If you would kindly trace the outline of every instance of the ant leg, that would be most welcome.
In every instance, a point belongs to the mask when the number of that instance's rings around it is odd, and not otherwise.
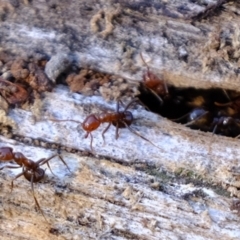
[[[162,106],[163,103],[163,100],[156,92],[149,88],[147,89],[158,99]]]
[[[89,134],[91,139],[90,142],[90,147],[92,151],[93,153],[94,151],[92,145],[93,141],[93,137],[90,131]]]
[[[105,139],[104,135],[107,131],[111,125],[111,123],[108,124],[108,125],[102,133],[102,136],[104,143],[105,146]]]
[[[142,51],[140,54],[140,56],[143,62],[146,66],[147,67],[147,71],[149,71],[149,67],[145,60],[144,59],[142,55]]]
[[[86,138],[87,138],[90,133],[91,132],[86,132],[85,136],[83,137]]]
[[[218,127],[218,125],[217,123],[214,127],[212,134],[213,135],[214,135]]]
[[[37,207],[40,211],[46,222],[49,223],[46,218],[43,212],[43,211],[40,206],[35,195],[34,190],[33,181],[34,183],[33,179],[34,181],[34,173],[32,173],[31,180],[31,187],[32,193],[35,203]]]
[[[0,170],[3,170],[5,168],[14,168],[12,169],[16,168],[20,168],[22,166],[16,165],[17,166],[11,165],[6,165],[2,167],[1,166]]]
[[[91,140],[90,141],[90,145],[92,152],[93,150],[92,146],[93,138],[91,132],[86,132],[85,136],[83,137],[86,138],[90,135]]]
[[[126,105],[128,106],[124,106],[123,102],[120,100],[118,100],[117,105],[116,113],[117,112],[119,112],[119,103],[123,106],[121,107],[125,107],[124,110],[125,112],[133,103],[138,102],[140,101],[136,98],[135,98]]]
[[[222,90],[224,94],[227,98],[230,102],[231,100],[230,98],[229,95],[225,89],[222,89]]]
[[[55,176],[56,176],[52,171],[52,170],[48,162],[49,161],[56,156],[58,155],[56,154],[52,156],[51,157],[46,159],[47,158],[43,158],[39,160],[36,162],[39,167],[42,165],[45,165],[43,164],[47,163],[47,165],[51,173]]]
[[[204,113],[199,116],[195,119],[185,124],[182,125],[187,126],[189,126],[195,122],[200,119],[205,115],[210,112],[206,111]]]
[[[129,131],[130,131],[134,134],[138,136],[151,144],[157,148],[161,150],[163,149],[161,149],[149,140],[141,135],[130,127],[129,128],[129,124],[128,126],[124,121],[120,121],[125,125],[125,127],[129,129]]]
[[[52,170],[48,162],[50,160],[57,155],[52,156],[54,157],[48,158],[41,158],[40,160],[36,161],[36,162],[39,167],[44,164],[47,163],[47,165],[51,173],[55,176],[55,175]]]
[[[46,163],[52,174],[55,175],[52,171],[50,166],[49,161],[55,157],[58,156],[59,158],[62,162],[67,168],[71,173],[70,169],[67,164],[63,159],[60,154],[56,154],[46,159],[41,159],[36,162],[40,165],[39,166],[46,164],[44,163]]]
[[[119,124],[117,123],[115,127],[116,127],[115,138],[117,140],[119,136]]]
[[[230,105],[234,103],[231,101],[227,103],[222,103],[214,102],[215,106],[224,107],[230,106],[232,106]]]
[[[119,100],[117,102],[116,108],[116,112],[119,113],[119,108],[120,102],[122,105],[122,101],[120,100]]]
[[[15,180],[25,174],[24,173],[25,170],[23,168],[23,171],[16,176],[15,177],[11,182],[11,189],[10,194],[12,192],[14,185],[13,183],[14,181]]]
[[[166,94],[167,96],[169,94],[168,87],[165,79],[162,81],[164,82],[164,86]]]
[[[88,133],[87,131],[84,137],[87,138],[89,134],[91,139],[90,142],[90,147],[92,152],[94,152],[92,145],[93,141],[93,137],[90,131]]]
[[[62,157],[62,156],[58,154],[59,155],[57,155],[66,167],[69,171],[71,174],[71,171],[69,167]]]
[[[139,100],[135,98],[133,100],[128,103],[124,110],[125,112],[133,103],[138,102],[139,102]]]
[[[171,121],[176,122],[181,120],[189,116],[191,112],[188,113],[178,118],[174,119],[170,119]]]

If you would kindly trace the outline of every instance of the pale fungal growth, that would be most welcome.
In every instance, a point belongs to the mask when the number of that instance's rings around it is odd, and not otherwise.
[[[102,16],[102,15],[104,11],[103,10],[99,10],[101,11],[98,11],[98,13],[94,15],[90,21],[90,26],[91,30],[93,33],[97,33],[99,30],[98,22],[100,18],[101,20]]]
[[[8,2],[4,1],[0,3],[0,18],[1,16],[4,12],[13,12],[14,11],[14,7]]]
[[[9,126],[13,128],[16,128],[16,124],[15,123],[10,117],[6,116],[6,112],[4,110],[0,109],[0,123],[5,126]]]
[[[71,62],[71,60],[67,53],[59,53],[51,57],[50,61],[48,61],[45,67],[45,72],[49,79],[51,79],[51,81],[55,83],[58,76],[63,72],[70,66]]]
[[[43,100],[42,100],[38,98],[37,100],[36,98],[32,106],[30,106],[30,109],[32,113],[35,120],[40,120],[42,116],[42,109],[44,102],[43,104]]]
[[[121,11],[119,6],[116,10],[111,9],[107,9],[98,11],[98,13],[94,15],[90,21],[90,23],[91,31],[95,33],[100,32],[98,33],[104,38],[105,38],[110,35],[113,31],[114,27],[112,23],[113,18],[119,15]],[[103,17],[105,20],[105,29],[99,32],[99,28],[99,22]]]
[[[0,109],[5,110],[3,111],[8,112],[9,106],[9,105],[5,99],[0,95]]]

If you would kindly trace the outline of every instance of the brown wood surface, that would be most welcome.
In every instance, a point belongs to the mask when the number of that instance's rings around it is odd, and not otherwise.
[[[1,146],[12,146],[15,151],[21,151],[29,158],[35,160],[55,154],[58,145],[62,147],[62,155],[71,169],[71,174],[57,158],[51,165],[56,176],[47,171],[47,177],[41,182],[34,185],[37,198],[49,223],[36,211],[29,182],[22,177],[15,181],[14,190],[10,194],[10,182],[18,172],[7,169],[1,171],[0,182],[0,230],[2,239],[217,239],[240,239],[239,214],[231,209],[233,200],[228,194],[239,197],[239,179],[230,170],[239,166],[239,140],[191,130],[147,111],[139,106],[133,110],[133,115],[139,119],[132,127],[155,143],[157,148],[125,129],[121,130],[119,139],[115,141],[115,130],[113,126],[106,134],[105,146],[100,135],[105,126],[93,133],[95,157],[85,156],[82,151],[90,151],[89,139],[83,139],[84,131],[74,123],[50,122],[48,118],[83,120],[89,113],[115,109],[115,103],[108,103],[100,96],[85,96],[71,93],[67,87],[57,86],[52,93],[44,93],[43,100],[26,109],[11,109],[7,116],[1,111],[1,121],[13,127],[15,140],[1,137]],[[76,62],[81,66],[125,77],[134,82],[140,81],[145,67],[140,56],[141,52],[152,69],[176,86],[211,87],[222,87],[239,90],[239,4],[225,1],[224,11],[217,11],[215,0],[204,4],[187,1],[88,1],[10,1],[0,1],[0,49],[24,58],[32,56],[37,58],[41,55],[55,56],[55,60],[46,72],[54,81],[58,72],[65,68],[63,59],[71,63]]]

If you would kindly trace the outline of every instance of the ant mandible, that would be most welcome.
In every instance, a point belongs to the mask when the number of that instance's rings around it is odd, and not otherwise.
[[[135,131],[130,127],[134,120],[132,113],[128,110],[131,105],[138,100],[134,99],[126,106],[123,111],[120,111],[120,102],[123,107],[124,107],[124,106],[121,100],[117,101],[116,111],[111,113],[92,114],[88,115],[84,121],[82,123],[78,121],[74,120],[61,120],[49,119],[52,121],[70,121],[78,123],[81,123],[82,127],[86,132],[85,136],[83,137],[87,138],[90,134],[91,141],[90,139],[90,147],[93,152],[92,142],[93,144],[93,139],[92,132],[96,130],[100,125],[104,123],[108,123],[107,127],[103,130],[102,135],[102,137],[105,144],[105,139],[104,135],[110,127],[112,123],[116,128],[115,137],[117,140],[119,136],[119,128],[127,128],[134,134],[138,136],[151,144],[156,147],[159,148],[149,140],[141,135]]]
[[[59,154],[56,154],[48,158],[44,158],[37,161],[36,162],[31,160],[27,158],[20,152],[13,152],[13,149],[10,147],[1,147],[0,150],[0,161],[9,161],[14,160],[14,162],[18,164],[16,165],[6,165],[0,168],[1,171],[4,168],[18,168],[22,167],[22,172],[17,175],[11,182],[11,192],[13,188],[13,184],[14,180],[15,180],[23,175],[30,183],[31,181],[31,188],[34,200],[37,207],[38,208],[45,219],[47,221],[34,193],[34,190],[33,183],[38,182],[43,179],[46,171],[39,166],[45,165],[46,163],[53,175],[54,175],[50,167],[49,162],[52,159],[57,156],[58,156],[63,163],[68,169],[70,171],[69,167],[63,159]]]

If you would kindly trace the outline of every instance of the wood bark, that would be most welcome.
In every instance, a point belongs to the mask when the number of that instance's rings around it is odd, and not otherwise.
[[[236,174],[239,164],[239,140],[191,130],[147,111],[140,106],[131,111],[138,120],[132,127],[153,142],[154,146],[125,129],[121,129],[119,139],[115,141],[115,130],[112,126],[106,134],[105,145],[101,135],[104,125],[94,132],[93,155],[84,156],[90,149],[90,140],[83,138],[85,134],[78,123],[68,122],[51,122],[48,118],[63,119],[73,119],[81,123],[88,114],[115,108],[115,103],[108,103],[100,96],[85,96],[70,92],[66,86],[56,86],[52,93],[45,93],[43,99],[27,109],[11,109],[7,116],[2,112],[1,121],[12,126],[14,139],[1,138],[1,146],[12,146],[15,151],[21,151],[29,158],[35,160],[55,154],[60,145],[62,155],[69,165],[71,172],[57,159],[50,164],[56,177],[47,170],[46,180],[34,185],[36,195],[49,223],[35,209],[30,184],[25,178],[19,178],[14,181],[14,189],[10,195],[10,182],[19,171],[1,170],[1,212],[0,231],[4,239],[211,239],[239,239],[240,233],[238,210],[231,210],[233,203],[226,190],[239,198],[239,180]],[[224,3],[225,11],[217,11],[217,0],[204,5],[187,1],[97,1],[29,1],[1,1],[0,6],[0,36],[1,50],[26,58],[33,56],[37,58],[45,54],[56,57],[46,72],[54,82],[58,72],[62,71],[65,58],[68,64],[75,64],[127,78],[134,83],[140,81],[144,67],[140,53],[154,71],[176,86],[188,86],[205,88],[216,87],[239,90],[239,3]]]

